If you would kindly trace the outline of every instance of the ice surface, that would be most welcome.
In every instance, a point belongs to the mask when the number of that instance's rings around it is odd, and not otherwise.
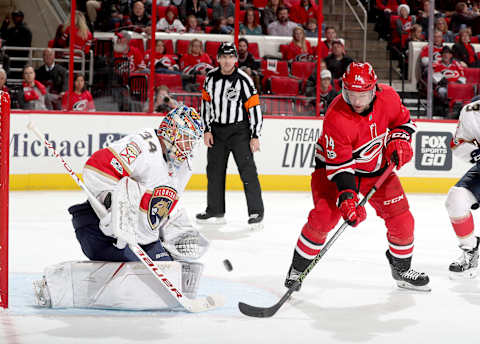
[[[0,343],[164,343],[309,343],[450,343],[454,341],[465,343],[478,343],[477,319],[480,309],[480,280],[452,281],[448,279],[448,264],[460,253],[443,205],[445,195],[409,195],[409,200],[416,222],[416,235],[413,265],[417,270],[427,272],[431,279],[432,293],[400,290],[395,286],[384,254],[387,247],[384,224],[368,206],[368,219],[355,229],[347,229],[306,279],[301,291],[283,306],[273,318],[265,319],[247,318],[239,312],[236,305],[240,301],[259,306],[271,306],[285,292],[283,282],[299,232],[312,205],[310,193],[264,192],[265,212],[265,229],[259,232],[251,232],[247,227],[247,213],[243,192],[228,192],[227,197],[227,225],[219,228],[202,228],[204,235],[211,240],[210,250],[202,260],[206,267],[199,294],[223,293],[228,303],[221,309],[198,314],[179,312],[134,312],[80,309],[54,310],[34,307],[30,281],[40,277],[45,266],[63,261],[85,259],[76,240],[67,211],[68,205],[85,200],[82,192],[11,192],[10,210],[10,310],[0,312]],[[185,194],[184,203],[191,215],[204,210],[206,197],[205,192],[189,192]],[[222,262],[229,258],[234,270],[227,272]]]

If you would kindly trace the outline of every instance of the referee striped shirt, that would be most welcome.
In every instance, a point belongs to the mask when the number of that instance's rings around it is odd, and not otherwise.
[[[223,75],[218,67],[208,73],[203,86],[202,95],[201,114],[206,128],[205,132],[211,132],[211,123],[227,124],[231,124],[244,121],[249,121],[252,138],[258,138],[261,132],[263,120],[259,100],[259,96],[251,78],[244,72],[238,68],[230,75]]]

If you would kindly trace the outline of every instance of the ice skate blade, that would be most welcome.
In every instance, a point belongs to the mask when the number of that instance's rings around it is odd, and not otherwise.
[[[478,268],[476,269],[469,269],[465,271],[461,272],[457,272],[449,271],[449,278],[452,280],[462,280],[473,279],[477,277],[478,273]]]
[[[264,224],[262,223],[256,223],[254,224],[248,224],[250,230],[255,231],[259,231],[263,229],[264,228]]]
[[[197,219],[196,218],[196,223],[203,226],[218,226],[223,225],[227,223],[225,218],[224,217],[220,218],[212,218],[214,217],[205,220]]]
[[[398,287],[404,289],[412,290],[416,291],[429,292],[431,291],[431,289],[428,284],[423,286],[415,286],[405,281],[396,281]]]

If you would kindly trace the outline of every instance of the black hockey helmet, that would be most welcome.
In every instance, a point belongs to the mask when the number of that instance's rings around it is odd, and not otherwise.
[[[227,42],[223,42],[219,47],[217,53],[217,58],[221,56],[222,55],[233,55],[236,57],[238,57],[237,50],[234,44],[234,43]]]

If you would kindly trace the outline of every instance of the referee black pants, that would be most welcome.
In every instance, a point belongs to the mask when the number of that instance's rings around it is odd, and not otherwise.
[[[248,122],[244,121],[233,124],[222,125],[222,124],[213,123],[211,128],[214,141],[212,148],[208,148],[207,157],[207,178],[208,182],[207,199],[207,206],[206,213],[214,215],[223,215],[225,212],[225,188],[227,165],[230,152],[232,152],[243,184],[247,202],[248,214],[259,214],[263,215],[264,209],[256,166],[254,160],[250,147],[250,131]]]

